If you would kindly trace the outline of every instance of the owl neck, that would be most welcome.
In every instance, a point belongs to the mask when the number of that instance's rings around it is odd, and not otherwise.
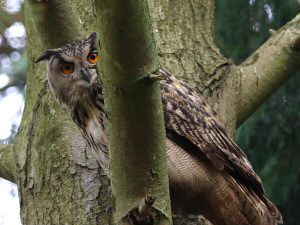
[[[104,102],[101,85],[95,84],[86,91],[80,94],[74,105],[70,110],[72,118],[77,125],[81,128],[83,135],[88,145],[96,154],[98,160],[102,168],[107,172],[108,170],[108,151],[107,138],[105,134],[105,125],[106,121],[104,107]]]

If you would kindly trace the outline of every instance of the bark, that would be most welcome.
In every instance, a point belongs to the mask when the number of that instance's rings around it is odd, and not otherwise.
[[[300,50],[299,46],[300,38],[300,14],[293,19],[293,20],[276,32],[273,33],[270,39],[237,68],[237,73],[240,77],[240,90],[239,95],[240,99],[239,103],[240,107],[237,113],[237,124],[239,125],[247,119],[266,99],[290,77],[298,71],[300,67]]]
[[[159,69],[157,59],[155,46],[149,14],[147,1],[126,1],[125,5],[122,0],[109,1],[96,2],[96,11],[98,15],[102,62],[101,66],[103,73],[103,86],[105,93],[105,103],[108,116],[108,131],[110,155],[110,167],[112,191],[115,200],[114,219],[115,224],[131,224],[127,218],[140,204],[147,195],[155,198],[154,207],[156,224],[172,224],[167,169],[166,165],[165,134],[162,105],[159,82],[157,78]]]
[[[20,128],[13,146],[12,154],[6,149],[0,151],[0,175],[9,178],[13,178],[18,186],[21,205],[22,224],[111,224],[111,212],[113,208],[110,196],[108,177],[101,175],[102,170],[95,161],[92,152],[86,147],[77,127],[70,118],[53,99],[48,90],[45,78],[45,65],[41,64],[37,65],[33,62],[45,48],[54,48],[75,38],[86,36],[96,29],[95,23],[99,13],[94,10],[94,0],[81,1],[35,1],[31,2],[27,0],[25,4],[25,20],[27,32],[27,44],[28,70],[25,108]],[[227,129],[233,134],[236,126],[243,122],[281,83],[288,79],[288,74],[292,74],[299,69],[299,16],[294,20],[272,35],[269,41],[240,66],[236,66],[221,55],[213,40],[213,28],[214,0],[191,0],[187,1],[149,0],[149,7],[153,20],[153,29],[157,46],[158,55],[161,66],[181,78],[193,84],[219,114]],[[175,219],[176,224],[184,223],[190,218]],[[193,219],[188,224],[200,224]],[[16,163],[16,167],[12,166],[10,162]],[[11,157],[13,160],[3,160]],[[55,7],[58,2],[61,6]],[[56,25],[53,20],[59,21]]]
[[[13,156],[12,146],[10,145],[0,145],[0,177],[10,181],[15,183],[16,166]]]
[[[153,19],[154,32],[158,48],[158,53],[161,66],[176,76],[186,81],[196,88],[205,98],[216,111],[228,130],[233,134],[235,130],[237,98],[236,88],[239,86],[237,80],[229,80],[229,71],[233,65],[227,59],[222,56],[213,39],[214,9],[214,0],[195,0],[183,1],[177,0],[173,1],[149,0],[149,4]]]
[[[68,2],[53,1],[31,2],[26,0],[25,7],[27,38],[27,55],[29,64],[27,80],[26,97],[26,103],[20,128],[14,144],[14,153],[18,168],[18,174],[16,178],[21,204],[21,218],[23,224],[109,224],[111,207],[108,178],[102,174],[102,170],[98,165],[92,152],[86,146],[76,125],[54,100],[48,89],[45,73],[46,69],[44,64],[33,64],[34,60],[47,48],[55,48],[80,36],[76,32],[76,27],[80,24],[64,17],[71,16]],[[55,25],[52,21],[59,18],[69,22],[65,24]],[[60,7],[55,7],[55,3],[59,3]],[[58,32],[54,32],[56,25]]]

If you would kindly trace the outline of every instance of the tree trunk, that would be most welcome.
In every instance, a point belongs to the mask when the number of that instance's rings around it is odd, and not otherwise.
[[[17,184],[21,203],[21,216],[23,224],[112,224],[112,218],[111,214],[113,206],[110,196],[110,181],[103,173],[90,149],[86,147],[78,128],[66,113],[57,104],[49,92],[45,75],[45,65],[32,63],[43,50],[64,44],[74,38],[86,36],[94,31],[97,14],[92,0],[82,1],[78,0],[70,1],[31,1],[27,0],[25,4],[25,12],[27,35],[27,43],[28,71],[26,93],[26,102],[22,121],[15,141],[13,145],[13,155],[6,147],[0,146],[0,176],[12,180]],[[277,32],[254,54],[241,66],[235,66],[221,55],[213,40],[214,0],[191,0],[187,1],[149,0],[149,6],[153,19],[153,28],[157,44],[159,60],[162,67],[168,70],[175,75],[193,84],[219,114],[229,132],[234,133],[236,127],[241,123],[283,82],[288,79],[287,74],[292,74],[299,69],[299,28],[300,20],[299,16]],[[58,24],[48,21],[50,28],[43,29],[44,23],[38,22],[44,19],[51,18],[47,13],[50,9],[57,17]],[[266,65],[265,57],[261,57],[266,51],[270,55]],[[262,90],[252,95],[249,90]],[[277,64],[275,76],[271,69]]]
[[[167,166],[167,157],[165,145],[165,132],[159,80],[157,75],[159,70],[155,43],[152,30],[147,0],[134,1],[112,0],[103,0],[96,3],[96,11],[99,15],[100,53],[102,57],[101,66],[103,74],[103,88],[105,92],[105,103],[107,115],[107,132],[109,147],[111,184],[115,205],[113,215],[115,224],[133,224],[126,219],[135,212],[135,217],[141,217],[139,207],[147,199],[155,199],[154,205],[148,208],[155,209],[154,215],[143,215],[144,219],[148,216],[155,218],[155,224],[167,225],[172,223]]]
[[[32,63],[45,49],[57,47],[78,37],[77,27],[75,13],[66,18],[65,14],[71,10],[66,0],[62,5],[61,1],[42,2],[26,1],[25,6],[25,23],[27,31],[27,55],[29,64],[27,80],[26,97],[26,103],[20,128],[14,144],[14,154],[18,169],[15,178],[19,190],[22,224],[109,224],[111,208],[108,177],[102,175],[102,171],[98,165],[92,152],[87,148],[78,128],[70,118],[53,99],[48,89],[45,74],[45,65]]]

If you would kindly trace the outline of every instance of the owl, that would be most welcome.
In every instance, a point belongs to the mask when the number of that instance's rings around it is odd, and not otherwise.
[[[215,225],[273,225],[282,223],[282,216],[272,202],[267,199],[260,179],[256,174],[246,156],[233,140],[229,137],[224,128],[218,119],[216,114],[200,95],[196,93],[189,85],[164,70],[160,70],[160,74],[163,78],[160,83],[164,113],[166,136],[167,164],[173,214],[182,213],[202,214]],[[104,101],[101,82],[97,78],[96,66],[100,58],[96,46],[96,33],[92,33],[89,37],[79,41],[75,41],[60,48],[47,50],[35,61],[48,60],[47,77],[50,89],[56,100],[64,107],[81,130],[84,138],[89,146],[97,153],[102,167],[108,174],[108,151],[107,138],[105,132],[105,120]]]

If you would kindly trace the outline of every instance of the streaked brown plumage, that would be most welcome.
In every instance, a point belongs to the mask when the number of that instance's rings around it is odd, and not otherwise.
[[[199,95],[186,84],[162,69],[160,74],[165,78],[161,82],[162,97],[167,138],[166,141],[172,205],[174,213],[189,213],[202,214],[215,224],[242,225],[271,225],[282,223],[281,215],[274,205],[267,199],[260,179],[255,173],[245,155],[242,151],[228,135],[218,119],[216,114]],[[95,49],[96,36],[94,32],[90,37],[67,45],[59,49],[47,50],[37,61],[48,59],[48,80],[50,88],[56,99],[70,114],[72,118],[81,129],[88,145],[97,152],[102,166],[108,173],[108,150],[106,136],[104,132],[105,116],[102,88],[96,77],[95,63],[88,62],[87,59]],[[72,63],[71,67],[65,67],[69,69],[73,69],[71,74],[64,74],[62,67],[67,63]]]

